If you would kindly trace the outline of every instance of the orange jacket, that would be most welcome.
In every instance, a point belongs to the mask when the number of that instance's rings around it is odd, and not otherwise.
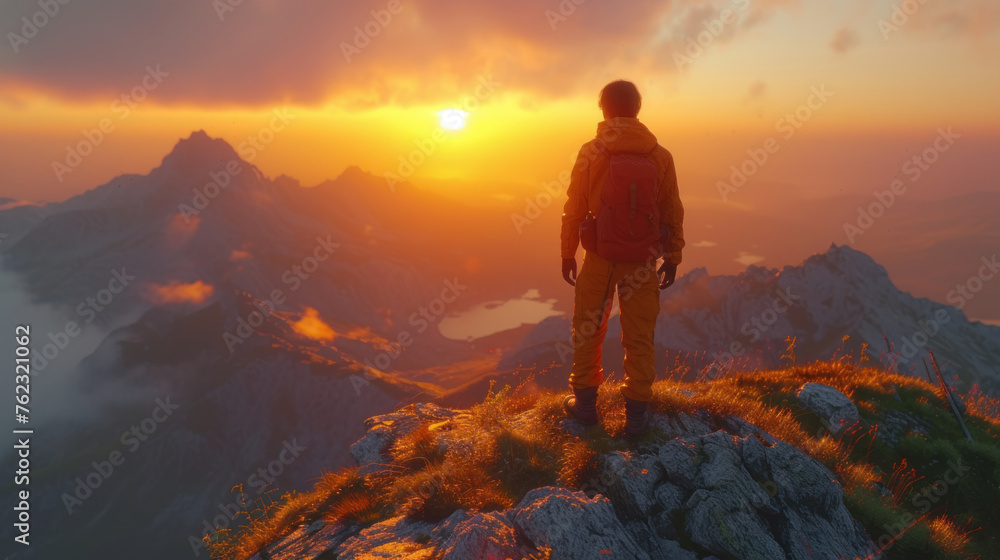
[[[659,202],[661,223],[671,231],[670,242],[662,257],[675,264],[680,264],[684,245],[683,220],[684,211],[679,195],[676,172],[672,156],[668,150],[658,145],[656,137],[636,118],[617,117],[599,122],[597,137],[582,146],[572,172],[562,219],[561,242],[561,258],[574,258],[579,242],[579,225],[589,212],[597,216],[600,204],[601,190],[609,171],[609,159],[597,148],[597,139],[603,140],[610,153],[651,153],[650,158],[656,165],[660,174]]]

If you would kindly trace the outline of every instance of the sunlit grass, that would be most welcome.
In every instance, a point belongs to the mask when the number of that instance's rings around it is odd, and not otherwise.
[[[653,410],[669,415],[707,413],[718,419],[737,415],[826,464],[844,488],[846,506],[877,541],[882,538],[887,559],[921,559],[1000,558],[1000,546],[979,527],[998,528],[1000,521],[992,506],[1000,502],[1000,423],[997,419],[997,401],[975,390],[968,396],[966,421],[975,441],[967,442],[939,389],[923,380],[896,374],[845,355],[836,360],[765,371],[735,372],[717,379],[692,382],[662,381],[654,384]],[[211,547],[213,558],[240,559],[256,553],[262,546],[316,520],[365,526],[399,515],[437,522],[459,509],[474,511],[504,510],[516,504],[531,488],[554,484],[578,489],[598,474],[596,457],[613,449],[628,450],[630,444],[618,437],[625,423],[621,395],[610,382],[599,391],[598,408],[603,424],[576,436],[560,428],[562,395],[504,388],[445,425],[421,425],[385,450],[392,463],[380,474],[361,476],[356,468],[324,474],[312,492],[286,495],[282,503],[246,522],[241,531],[216,536]],[[856,401],[864,424],[835,436],[825,429],[818,418],[799,404],[795,394],[804,383],[831,385]],[[890,409],[917,417],[934,427],[931,435],[903,434],[892,448],[878,437],[879,422]],[[942,497],[931,493],[937,480],[954,480]],[[960,477],[947,469],[953,464],[968,465],[969,471]],[[645,443],[665,436],[652,429]],[[887,536],[887,527],[900,528]]]

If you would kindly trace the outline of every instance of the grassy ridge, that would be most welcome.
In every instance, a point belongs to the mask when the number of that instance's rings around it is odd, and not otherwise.
[[[739,416],[816,458],[836,474],[845,491],[845,505],[891,559],[956,560],[970,558],[1000,558],[998,503],[1000,499],[1000,424],[997,401],[975,391],[965,398],[969,413],[965,418],[974,442],[967,442],[938,388],[922,380],[896,374],[848,358],[769,371],[735,373],[715,380],[690,383],[662,381],[655,384],[652,408],[663,414],[704,411],[718,417]],[[577,437],[557,427],[563,417],[560,395],[503,388],[453,421],[423,425],[397,441],[388,452],[391,462],[387,471],[363,476],[354,468],[324,475],[311,492],[286,494],[277,506],[257,510],[235,531],[221,531],[208,537],[213,559],[244,559],[298,527],[321,519],[365,526],[402,514],[429,521],[441,520],[458,509],[488,511],[513,507],[529,489],[554,484],[577,488],[597,475],[596,457],[603,452],[631,448],[620,436],[624,425],[623,400],[609,382],[600,391],[598,406],[604,424]],[[834,437],[814,414],[801,407],[795,395],[799,387],[808,381],[833,386],[857,402],[863,425]],[[891,445],[878,435],[889,416],[918,419],[927,430],[901,433]],[[666,441],[667,435],[652,428],[639,445]]]

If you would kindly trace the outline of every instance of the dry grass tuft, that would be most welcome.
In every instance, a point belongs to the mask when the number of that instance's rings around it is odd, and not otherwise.
[[[418,470],[443,461],[445,457],[445,453],[438,443],[436,434],[431,431],[428,424],[424,423],[414,430],[395,441],[389,451],[389,455],[395,464],[409,470]]]
[[[971,540],[969,534],[963,532],[956,526],[952,520],[945,516],[940,516],[929,522],[931,536],[934,541],[945,553],[955,555],[964,554],[968,548]]]

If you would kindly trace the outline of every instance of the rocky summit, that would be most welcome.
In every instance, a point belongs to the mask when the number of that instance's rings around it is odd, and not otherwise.
[[[457,510],[441,522],[428,522],[400,514],[365,527],[357,523],[318,520],[265,547],[253,560],[327,559],[350,560],[374,559],[441,560],[549,558],[553,560],[618,559],[813,559],[870,558],[877,546],[844,506],[844,491],[835,474],[804,452],[739,417],[720,418],[702,414],[655,414],[652,427],[661,437],[628,450],[613,450],[596,456],[597,474],[575,489],[552,485],[529,490],[514,507],[488,512]],[[391,458],[385,454],[395,443],[430,421],[442,435],[455,433],[468,414],[422,403],[367,420],[368,433],[350,449],[362,472],[375,473],[390,470]],[[464,442],[446,435],[437,439],[447,453]],[[512,425],[527,424],[534,408],[512,418]],[[560,427],[568,432],[581,433],[580,425],[565,419]]]
[[[491,391],[485,400],[463,409],[421,402],[364,421],[365,434],[349,447],[355,466],[321,474],[311,492],[286,494],[279,503],[253,512],[239,529],[208,534],[205,539],[214,559],[225,560],[479,560],[606,560],[610,559],[751,560],[958,560],[1000,557],[993,504],[1000,500],[1000,402],[979,390],[957,395],[962,407],[952,407],[942,387],[874,365],[863,357],[744,372],[707,381],[664,380],[654,383],[649,428],[639,439],[624,439],[624,401],[613,380],[604,382],[597,396],[598,426],[586,427],[565,415],[561,393],[543,391],[531,383]]]

